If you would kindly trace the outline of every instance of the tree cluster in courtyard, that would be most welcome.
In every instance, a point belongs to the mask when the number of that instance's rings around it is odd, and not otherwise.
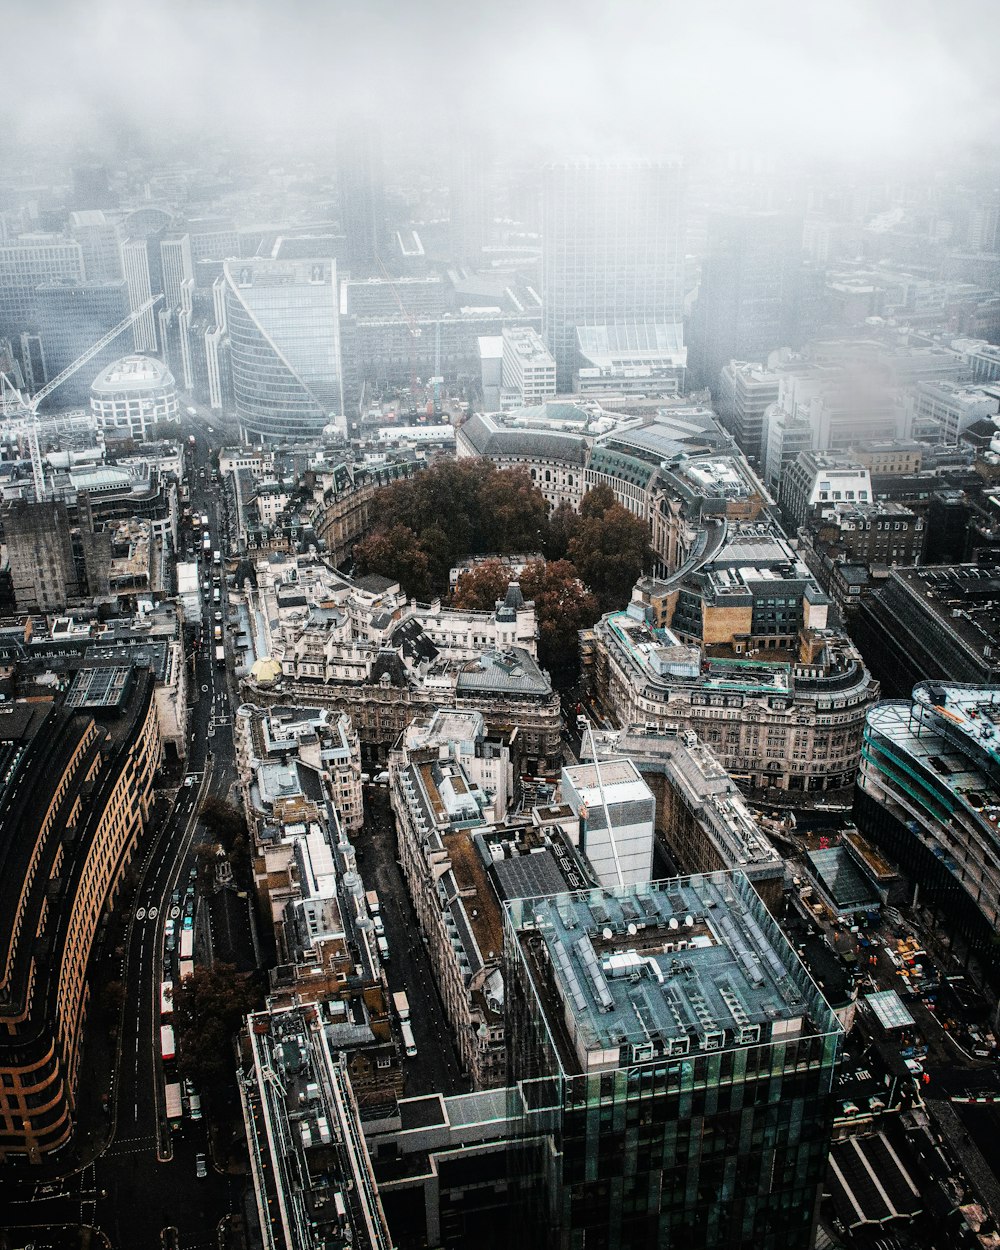
[[[626,604],[636,579],[651,566],[646,525],[617,502],[609,486],[596,487],[585,496],[578,514],[565,505],[549,513],[543,496],[524,470],[499,470],[486,460],[442,462],[416,478],[389,485],[380,492],[376,514],[381,518],[374,532],[354,548],[358,574],[378,573],[399,582],[408,595],[424,601],[449,593],[449,568],[469,555],[541,552],[547,559],[530,562],[520,577],[523,595],[535,602],[538,619],[540,661],[560,682],[571,678],[577,669],[577,631],[594,623],[600,614]],[[500,559],[488,560],[462,577],[454,595],[455,607],[489,612],[504,596],[511,574]]]

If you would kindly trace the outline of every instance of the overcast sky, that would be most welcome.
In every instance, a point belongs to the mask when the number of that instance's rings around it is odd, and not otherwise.
[[[138,128],[217,135],[250,144],[259,135],[329,133],[339,109],[375,109],[389,128],[421,122],[430,136],[456,120],[492,128],[509,151],[636,154],[681,151],[702,144],[878,159],[883,155],[942,154],[952,141],[995,141],[1000,123],[995,61],[1000,44],[1000,5],[985,0],[675,0],[509,0],[485,5],[474,0],[170,0],[10,0],[3,6],[5,39],[4,130],[20,139],[61,133],[100,149],[120,118]]]

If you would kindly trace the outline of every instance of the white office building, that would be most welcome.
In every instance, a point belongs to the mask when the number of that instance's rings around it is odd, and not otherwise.
[[[507,327],[502,332],[502,383],[501,406],[508,409],[536,406],[556,395],[556,363],[537,332],[530,327]]]
[[[651,879],[654,836],[655,798],[633,762],[627,758],[564,768],[562,772],[562,798],[572,809],[579,822],[578,846],[591,865],[601,885],[608,888],[644,883]]]

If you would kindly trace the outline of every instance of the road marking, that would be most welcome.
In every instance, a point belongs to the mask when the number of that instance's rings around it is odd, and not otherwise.
[[[143,906],[137,909],[135,914],[137,920],[144,920],[146,916],[146,910]]]
[[[155,906],[151,906],[148,910],[147,914],[149,919],[154,920],[158,913],[158,908]]]

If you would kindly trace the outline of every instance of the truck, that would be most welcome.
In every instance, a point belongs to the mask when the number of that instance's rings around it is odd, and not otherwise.
[[[376,890],[371,890],[366,893],[366,900],[368,911],[371,916],[377,916],[380,912],[380,902]]]
[[[165,1017],[171,1015],[173,1011],[173,984],[171,980],[166,980],[161,983],[160,999],[161,1009],[161,1017]]]
[[[161,1058],[165,1062],[172,1061],[175,1057],[175,1048],[174,1031],[171,1025],[161,1025],[160,1032]]]
[[[172,1128],[179,1128],[182,1121],[183,1111],[181,1085],[177,1082],[170,1082],[165,1085],[165,1106],[167,1118]]]
[[[411,1026],[408,1021],[401,1022],[401,1031],[405,1052],[408,1057],[415,1057],[418,1052]]]
[[[222,640],[222,627],[217,624],[214,628],[214,641],[217,643]]]
[[[201,522],[203,527],[207,529],[209,525],[209,518],[208,514],[201,514]]]
[[[187,977],[193,976],[194,970],[193,960],[189,958],[179,960],[178,971],[179,979],[183,981]]]
[[[387,940],[384,936],[377,936],[377,947],[379,955],[383,963],[387,963],[390,958],[389,946]]]
[[[404,991],[398,991],[392,993],[393,1005],[398,1017],[401,1022],[405,1022],[409,1020],[410,1013],[407,996]]]
[[[193,928],[183,928],[181,934],[179,957],[182,960],[189,960],[193,958]]]
[[[186,410],[187,415],[191,417],[197,417],[197,412],[196,408],[189,406]],[[189,445],[195,445],[196,439],[193,434],[189,436]]]
[[[218,548],[213,551],[213,563],[216,567],[221,565],[221,552]]]
[[[211,537],[208,533],[204,533],[202,541],[202,548],[204,553],[207,553],[212,550],[211,541]]]
[[[224,644],[218,644],[215,648],[215,661],[217,666],[221,668],[225,668],[225,649]]]

